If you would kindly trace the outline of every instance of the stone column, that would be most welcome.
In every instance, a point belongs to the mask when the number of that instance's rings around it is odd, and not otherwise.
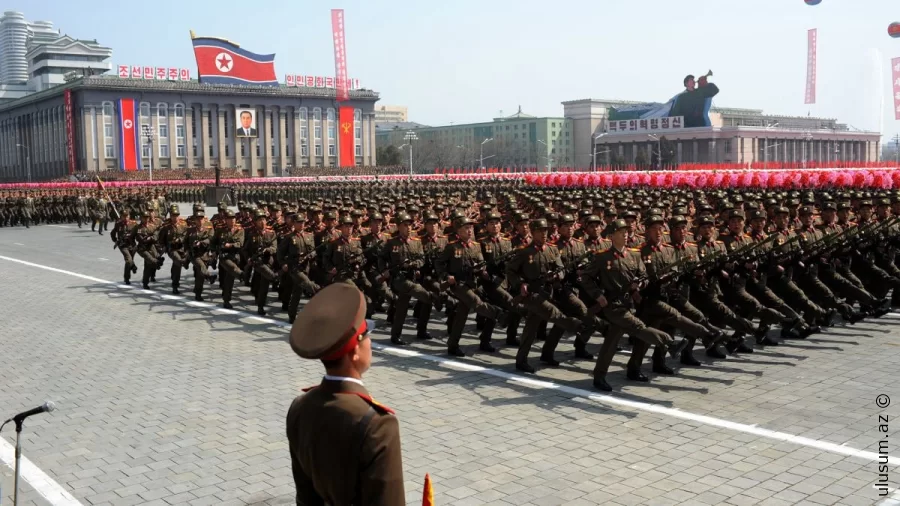
[[[236,164],[230,163],[226,155],[226,151],[225,147],[228,140],[225,135],[225,115],[229,112],[227,107],[219,104],[216,107],[217,136],[216,134],[217,147],[216,151],[218,156],[218,164],[221,169],[225,169],[238,165]]]
[[[261,108],[264,128],[263,137],[263,145],[260,150],[260,155],[262,156],[263,168],[263,172],[264,176],[268,177],[272,176],[273,170],[272,143],[274,122],[272,116],[272,112],[269,108],[265,106]],[[260,118],[259,108],[257,114]]]
[[[281,106],[278,111],[278,119],[279,123],[277,144],[279,151],[278,155],[279,157],[280,175],[285,175],[288,162],[288,158],[287,147],[289,143],[290,136],[288,135],[287,112],[287,107]]]
[[[295,107],[292,112],[292,117],[293,131],[292,135],[293,143],[292,157],[293,161],[293,165],[296,169],[302,167],[302,140],[300,135],[301,127],[299,108]]]
[[[160,169],[159,147],[160,145],[159,130],[158,126],[159,122],[158,111],[155,104],[151,104],[150,119],[152,134],[152,140],[150,148],[151,150],[151,161],[153,169]]]
[[[97,170],[101,171],[106,169],[105,146],[106,141],[104,135],[104,122],[103,107],[102,106],[96,110],[94,121],[97,140]]]
[[[708,143],[708,158],[707,163],[718,163],[720,160],[718,150],[717,139],[710,139]]]
[[[369,134],[366,140],[370,154],[370,164],[373,166],[377,165],[376,152],[376,146],[375,123],[374,119],[375,115],[373,113],[369,115]]]
[[[309,155],[308,155],[310,167],[317,167],[317,159],[315,151],[315,147],[316,143],[314,125],[315,127],[314,115],[311,107],[307,114],[307,132],[308,138],[307,142]],[[323,139],[324,137],[324,131],[323,133]]]
[[[169,127],[169,167],[174,169],[179,167],[179,159],[177,155],[177,145],[178,143],[176,131],[175,103],[169,104],[168,114],[167,118]]]
[[[83,167],[85,171],[92,171],[97,169],[93,152],[94,147],[95,133],[91,123],[93,109],[89,107],[83,107],[80,116],[82,139]]]
[[[185,106],[184,120],[185,132],[185,167],[188,169],[194,169],[194,161],[193,150],[194,146],[193,131],[193,121],[194,115],[193,106],[188,102]]]
[[[201,104],[201,111],[200,134],[198,137],[198,157],[202,160],[202,164],[201,168],[211,168],[209,149],[210,144],[209,125],[209,118],[210,110],[207,104]]]

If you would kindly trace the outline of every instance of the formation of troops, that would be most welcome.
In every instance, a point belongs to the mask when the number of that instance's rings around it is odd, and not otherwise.
[[[804,339],[833,326],[838,316],[848,324],[881,316],[900,304],[900,192],[830,191],[753,192],[635,189],[627,190],[530,188],[517,181],[476,181],[281,184],[237,186],[208,218],[203,204],[193,204],[190,216],[181,216],[176,202],[197,202],[204,188],[164,187],[104,191],[60,190],[0,192],[0,226],[64,223],[90,224],[100,235],[106,230],[124,259],[123,280],[128,285],[141,266],[141,284],[148,289],[168,260],[172,293],[181,293],[182,271],[191,271],[194,300],[218,297],[225,308],[231,308],[236,284],[249,287],[261,316],[275,300],[293,323],[300,303],[331,283],[352,283],[366,295],[369,315],[386,313],[393,345],[405,346],[401,329],[410,317],[415,321],[417,340],[432,339],[427,326],[434,316],[446,317],[447,353],[464,357],[460,344],[469,316],[474,314],[481,352],[495,353],[495,331],[501,331],[505,345],[517,347],[516,369],[535,373],[530,357],[534,344],[541,341],[539,359],[545,366],[559,366],[556,349],[563,336],[574,335],[575,359],[595,360],[594,387],[609,392],[606,375],[623,336],[633,345],[626,376],[632,381],[649,381],[640,368],[649,349],[654,374],[675,375],[667,360],[698,367],[697,348],[713,359],[753,351],[753,346],[777,346],[781,339]],[[587,349],[594,336],[603,341],[596,356]]]

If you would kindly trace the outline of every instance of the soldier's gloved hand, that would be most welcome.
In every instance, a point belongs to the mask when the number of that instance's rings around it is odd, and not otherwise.
[[[449,276],[448,275],[447,280],[448,285],[453,286],[456,284],[456,281],[454,276]]]
[[[598,304],[599,304],[601,308],[605,308],[608,304],[608,302],[604,295],[600,295],[596,300]]]
[[[520,292],[521,296],[525,297],[528,296],[529,293],[527,285],[523,284],[522,284],[520,288]]]
[[[486,280],[491,280],[491,276],[488,274],[487,270],[482,270],[480,273],[481,277]]]
[[[635,291],[633,292],[632,293],[632,298],[635,303],[640,304],[642,300],[642,298],[639,291]]]
[[[286,264],[282,266],[282,270],[285,274],[286,273],[289,271],[289,268],[287,264]]]

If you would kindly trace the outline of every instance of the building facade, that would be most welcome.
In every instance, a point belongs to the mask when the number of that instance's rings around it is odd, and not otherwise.
[[[340,149],[337,122],[338,106],[334,89],[230,86],[202,84],[194,82],[143,81],[96,76],[78,79],[0,106],[0,180],[44,180],[69,174],[68,139],[73,139],[74,171],[94,171],[119,168],[122,154],[119,99],[133,99],[138,105],[134,128],[139,134],[147,124],[153,134],[152,143],[141,137],[140,157],[142,168],[240,168],[250,177],[282,175],[287,169],[314,166],[337,166]],[[357,165],[375,165],[374,107],[379,94],[368,90],[350,90],[350,101],[339,104],[354,108],[353,138]],[[236,109],[254,109],[258,136],[251,138],[236,138]],[[67,129],[66,94],[71,97],[71,130]]]
[[[648,163],[657,159],[661,144],[659,138],[664,137],[668,147],[662,159],[668,158],[674,163],[723,163],[788,162],[875,161],[879,159],[881,133],[852,130],[834,119],[769,115],[754,109],[712,108],[709,115],[712,127],[673,129],[631,128],[630,122],[624,130],[609,120],[609,108],[636,104],[639,102],[584,99],[564,102],[564,116],[572,122],[575,141],[575,165],[582,167],[591,166],[592,154],[596,165],[608,164],[614,158],[628,164],[643,159]]]
[[[109,48],[102,46],[95,40],[78,40],[66,35],[39,40],[35,38],[30,45],[26,57],[28,63],[29,89],[35,93],[65,83],[69,74],[73,74],[79,77],[86,76],[101,75],[111,70],[112,66],[110,60],[113,51]]]
[[[407,143],[408,132],[414,132],[416,139],[412,141],[415,169],[425,169],[455,166],[464,167],[495,166],[511,167],[562,166],[571,164],[574,157],[574,138],[570,120],[560,117],[536,117],[523,113],[520,108],[516,115],[494,118],[492,122],[412,128],[391,128],[390,124],[381,124],[375,140],[379,147],[393,146],[398,147]]]
[[[406,106],[380,105],[376,107],[375,114],[375,123],[385,123],[408,122],[408,111]]]

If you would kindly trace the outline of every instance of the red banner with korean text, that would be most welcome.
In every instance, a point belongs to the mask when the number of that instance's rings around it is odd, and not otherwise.
[[[805,98],[805,104],[815,104],[816,100],[816,65],[817,29],[810,29],[808,33],[807,71],[806,89]]]
[[[339,106],[339,140],[340,150],[339,165],[342,167],[350,167],[355,166],[355,144],[354,111],[353,107],[347,106]]]
[[[68,167],[68,172],[71,176],[76,170],[75,139],[74,124],[75,126],[74,115],[73,98],[71,88],[64,90],[64,107],[66,134],[66,143]]]
[[[900,120],[900,58],[893,58],[891,62],[892,68],[892,83],[894,103],[895,117],[896,120]]]
[[[337,102],[349,100],[349,92],[346,53],[344,23],[344,13],[343,9],[332,9],[332,30],[334,47],[336,92],[337,96]]]

